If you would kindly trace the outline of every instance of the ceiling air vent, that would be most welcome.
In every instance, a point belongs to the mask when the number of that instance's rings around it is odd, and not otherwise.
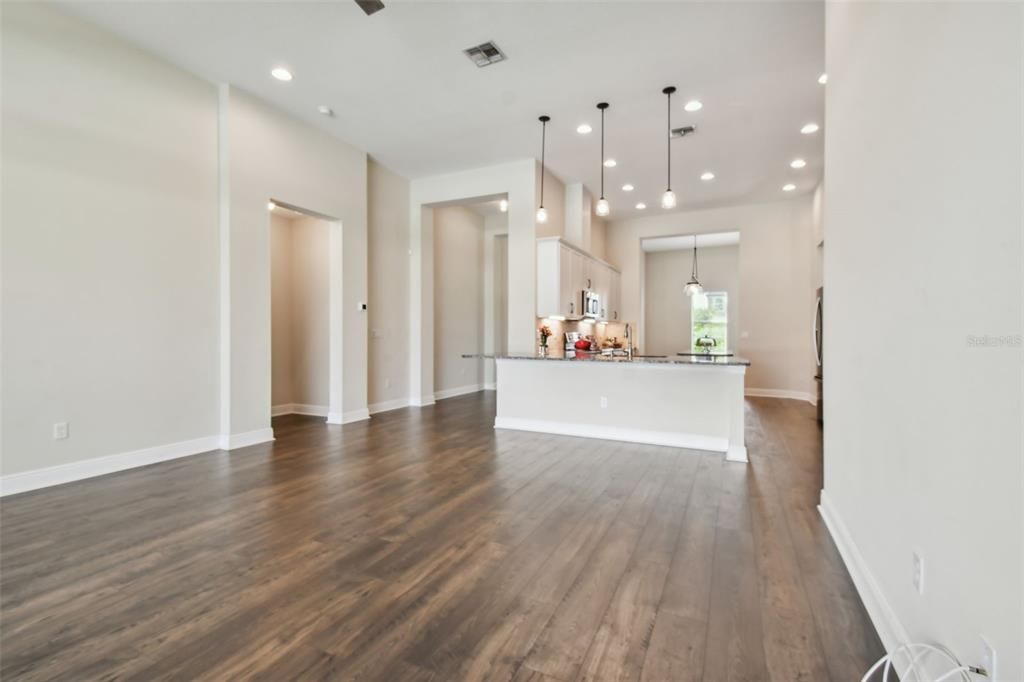
[[[489,41],[462,51],[479,67],[485,67],[496,63],[505,60],[506,56],[495,43]]]
[[[363,10],[366,15],[371,15],[380,10],[384,9],[384,3],[380,0],[355,0],[356,4]]]

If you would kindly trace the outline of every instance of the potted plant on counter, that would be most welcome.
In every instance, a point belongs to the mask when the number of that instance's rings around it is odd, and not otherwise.
[[[546,356],[548,351],[547,341],[552,335],[551,328],[547,325],[542,325],[538,331],[540,339],[539,354],[541,356]]]

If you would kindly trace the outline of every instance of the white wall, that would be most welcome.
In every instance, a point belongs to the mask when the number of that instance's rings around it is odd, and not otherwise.
[[[485,354],[503,354],[507,351],[508,271],[508,233],[507,214],[500,213],[484,216],[484,260],[483,279],[484,307],[483,350]],[[484,360],[483,367],[485,388],[494,388],[496,379],[494,359]]]
[[[514,352],[531,352],[533,348],[536,302],[536,200],[539,181],[538,164],[532,158],[495,166],[413,180],[410,184],[410,307],[410,401],[414,404],[433,403],[434,358],[433,307],[433,206],[468,199],[506,196],[508,200],[508,349]]]
[[[434,209],[434,388],[435,394],[483,387],[483,361],[462,358],[463,354],[484,352],[484,218],[464,206],[451,206]]]
[[[2,330],[2,420],[4,424],[0,472],[7,475],[168,444],[216,436],[218,376],[217,91],[210,85],[94,28],[38,3],[4,3],[2,29]],[[52,440],[52,425],[69,422],[70,439]]]
[[[590,221],[590,238],[591,236],[589,251],[593,256],[604,260],[608,260],[606,247],[607,239],[607,223],[605,219],[592,215]]]
[[[368,163],[369,283],[369,316],[370,338],[368,352],[368,388],[370,411],[407,404],[409,393],[409,181],[371,159]]]
[[[688,352],[691,347],[691,298],[683,291],[690,277],[693,250],[675,250],[646,253],[644,272],[645,284],[645,352],[650,354],[673,355],[679,352]],[[699,279],[707,292],[726,292],[728,309],[727,348],[715,351],[734,350],[738,343],[738,331],[742,326],[742,312],[739,271],[740,245],[698,248]]]
[[[1024,84],[1024,7],[1018,3],[828,3],[827,40],[825,259],[825,487],[822,506],[887,646],[900,637],[945,644],[966,662],[979,663],[979,635],[984,635],[999,652],[999,680],[1024,680],[1022,528],[1022,285],[1022,91]],[[925,560],[925,593],[919,596],[912,584],[912,550]],[[1012,337],[1001,345],[972,345],[971,337]]]
[[[270,426],[270,292],[269,219],[266,203],[270,198],[341,221],[342,244],[332,245],[332,257],[340,259],[335,288],[340,289],[338,337],[344,342],[331,347],[331,372],[339,371],[340,395],[330,397],[331,409],[341,421],[365,416],[367,408],[367,314],[357,307],[367,300],[367,154],[332,136],[295,119],[238,90],[231,90],[227,104],[226,141],[231,170],[227,191],[229,199],[230,305],[230,427],[224,430],[231,434],[261,432]]]
[[[39,3],[15,3],[3,7],[3,362],[3,488],[9,492],[211,449],[255,442],[270,438],[271,374],[271,283],[269,199],[273,198],[343,221],[343,229],[331,231],[330,258],[338,260],[331,283],[332,309],[339,312],[331,358],[341,419],[365,417],[367,388],[367,325],[357,304],[367,300],[367,159],[361,151],[227,85],[214,86],[156,58],[112,34]],[[54,442],[50,429],[57,421],[69,421],[71,438]],[[398,182],[394,202],[407,200]]]
[[[326,414],[329,398],[329,291],[330,283],[329,244],[330,224],[326,221],[311,217],[300,217],[290,220],[273,215],[271,220],[272,230],[272,404],[275,409],[292,404],[318,407]]]
[[[743,297],[743,312],[735,351],[752,362],[746,377],[746,389],[810,399],[814,395],[811,332],[814,306],[811,197],[806,195],[779,202],[647,216],[612,222],[607,227],[606,259],[620,269],[624,319],[640,323],[639,344],[646,351],[643,329],[644,295],[642,289],[644,260],[639,240],[649,237],[732,231],[740,231],[740,287]]]
[[[292,248],[291,219],[281,214],[273,213],[271,217],[271,262],[272,270],[271,279],[272,339],[272,407],[285,406],[295,403],[292,378],[292,351],[291,347],[292,331]]]

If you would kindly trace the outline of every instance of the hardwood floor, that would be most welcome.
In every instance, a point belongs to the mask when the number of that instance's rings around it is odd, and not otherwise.
[[[749,466],[723,462],[722,456],[678,449],[493,430],[494,393],[445,400],[432,408],[395,410],[343,428],[296,415],[274,419],[275,443],[187,458],[2,500],[0,675],[5,680],[86,679],[233,679],[504,680],[550,682],[578,680],[711,681],[856,681],[883,650],[816,509],[820,485],[820,435],[811,406],[793,401],[753,399],[748,402]]]

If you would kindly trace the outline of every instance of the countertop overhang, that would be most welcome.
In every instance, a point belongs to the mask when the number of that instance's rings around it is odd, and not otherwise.
[[[590,353],[582,353],[578,355],[573,351],[564,356],[544,356],[533,354],[485,354],[475,353],[462,355],[463,358],[474,359],[515,360],[586,364],[619,365],[642,365],[687,366],[747,367],[751,364],[749,360],[738,356],[669,356],[665,357],[635,356],[633,358],[597,355]]]

